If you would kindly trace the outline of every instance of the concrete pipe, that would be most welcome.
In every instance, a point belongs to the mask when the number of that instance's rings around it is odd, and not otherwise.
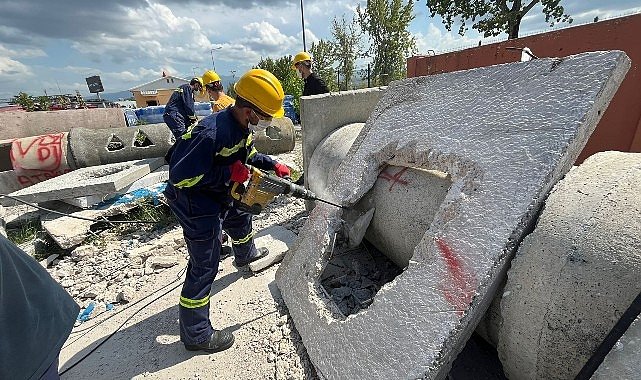
[[[353,208],[364,212],[374,206],[375,213],[364,237],[375,246],[397,265],[402,268],[407,266],[416,246],[423,236],[411,231],[427,231],[436,212],[443,201],[451,184],[450,176],[441,172],[393,166],[388,166],[382,170],[372,189]],[[364,124],[354,123],[338,129],[327,136],[319,145],[312,155],[308,170],[308,183],[311,190],[321,197],[331,198],[326,187],[328,179],[345,157]]]
[[[121,108],[98,108],[96,109],[87,109],[52,111],[26,112],[6,112],[0,113],[0,126],[2,126],[2,139],[11,139],[67,132],[74,128],[106,129],[121,128],[127,126],[123,111]]]
[[[501,324],[497,324],[498,350],[506,375],[511,379],[563,379],[574,378],[641,290],[641,160],[641,154],[613,152],[595,154],[568,174],[550,194],[536,228],[523,242],[512,264],[500,303]]]
[[[69,134],[69,148],[71,157],[70,164],[76,168],[101,165],[120,162],[149,158],[163,157],[174,142],[172,135],[168,127],[141,126],[134,128],[122,128],[106,130],[92,130],[81,128],[73,128]]]
[[[548,199],[535,230],[524,240],[508,273],[509,279],[499,290],[477,331],[497,348],[506,373],[512,379],[573,379],[641,289],[641,197],[641,154],[608,152],[595,155],[567,175],[556,187]],[[415,220],[429,220],[444,197],[449,185],[448,178],[439,173],[422,173],[415,169],[389,167],[356,207],[362,209],[372,206],[377,209],[366,235],[367,239],[401,267],[406,266],[416,244],[423,236],[414,236],[410,231],[426,231],[430,225],[416,225]],[[329,134],[312,154],[308,170],[309,187],[321,196],[329,196],[327,185],[328,179],[344,158],[364,125],[360,123],[346,126]],[[399,186],[399,180],[408,182],[407,186]]]
[[[255,134],[255,147],[259,152],[267,154],[279,154],[289,152],[293,150],[295,146],[295,131],[291,119],[285,117],[273,119],[271,125],[264,131],[259,132]]]

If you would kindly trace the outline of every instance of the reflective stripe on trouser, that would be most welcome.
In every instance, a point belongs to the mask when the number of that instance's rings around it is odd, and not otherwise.
[[[237,265],[248,262],[250,258],[254,257],[257,253],[253,240],[252,223],[252,215],[241,211],[236,208],[230,208],[224,218],[223,225],[223,229],[229,236],[232,241],[232,247]]]
[[[163,119],[169,128],[176,139],[180,138],[184,134],[186,129],[184,120],[181,114],[163,114]]]
[[[183,229],[183,233],[189,254],[189,261],[179,303],[179,320],[181,341],[187,344],[199,344],[207,341],[213,332],[212,326],[209,318],[209,299],[212,283],[218,273],[218,269],[221,246],[220,237],[224,212],[219,204],[209,203],[216,209],[206,210],[206,215],[191,213],[195,210],[191,206],[199,200],[179,190],[166,192],[168,204],[178,219]],[[169,196],[175,196],[174,200]]]

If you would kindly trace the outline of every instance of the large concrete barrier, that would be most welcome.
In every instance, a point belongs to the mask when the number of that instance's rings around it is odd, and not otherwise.
[[[641,290],[641,153],[604,152],[595,154],[569,173],[552,191],[540,216],[535,230],[526,237],[513,261],[500,303],[501,324],[498,333],[498,350],[506,375],[511,379],[571,379],[575,377]],[[641,356],[641,347],[637,347],[636,352]]]
[[[426,231],[393,231],[399,234],[412,233],[422,236],[406,269],[378,292],[369,307],[345,317],[323,291],[319,280],[332,253],[332,246],[341,227],[342,210],[321,203],[312,211],[294,248],[277,271],[277,282],[312,360],[322,378],[443,378],[486,310],[498,287],[516,247],[528,229],[552,186],[569,170],[629,68],[629,59],[620,51],[582,54],[564,59],[544,59],[394,82],[386,91],[343,162],[329,180],[332,200],[349,206],[358,203],[377,181],[382,169],[387,165],[437,171],[449,175],[452,183]],[[422,208],[422,199],[408,198],[403,200]],[[341,114],[327,104],[327,113]],[[363,120],[347,120],[336,123],[342,125]]]
[[[118,108],[97,108],[95,109],[88,109],[32,112],[6,112],[0,113],[0,129],[2,132],[0,139],[5,140],[67,132],[76,127],[95,129],[120,128],[127,126],[124,115],[123,110]]]

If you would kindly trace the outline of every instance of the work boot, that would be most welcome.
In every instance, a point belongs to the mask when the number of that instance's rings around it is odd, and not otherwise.
[[[234,343],[235,339],[232,333],[225,331],[218,330],[214,330],[210,338],[210,340],[198,345],[191,345],[185,344],[185,348],[189,351],[205,351],[211,353],[219,352],[227,349],[231,347]]]
[[[255,256],[251,258],[247,261],[242,263],[239,263],[235,261],[234,264],[237,268],[243,267],[249,264],[250,263],[260,259],[267,256],[269,254],[269,250],[265,247],[264,247],[257,248],[257,252]]]

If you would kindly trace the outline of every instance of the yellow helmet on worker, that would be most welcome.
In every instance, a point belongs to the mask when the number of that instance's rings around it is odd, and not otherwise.
[[[234,90],[237,95],[251,103],[264,113],[275,118],[283,117],[284,113],[283,102],[285,95],[280,81],[269,71],[262,69],[252,69],[243,75],[234,86]]]
[[[294,59],[293,60],[292,66],[295,70],[297,64],[304,61],[311,61],[311,57],[310,54],[304,51],[302,51],[295,55]]]
[[[213,82],[220,81],[222,81],[221,80],[220,76],[214,71],[212,70],[208,70],[203,74],[202,78],[203,84],[206,85]]]

